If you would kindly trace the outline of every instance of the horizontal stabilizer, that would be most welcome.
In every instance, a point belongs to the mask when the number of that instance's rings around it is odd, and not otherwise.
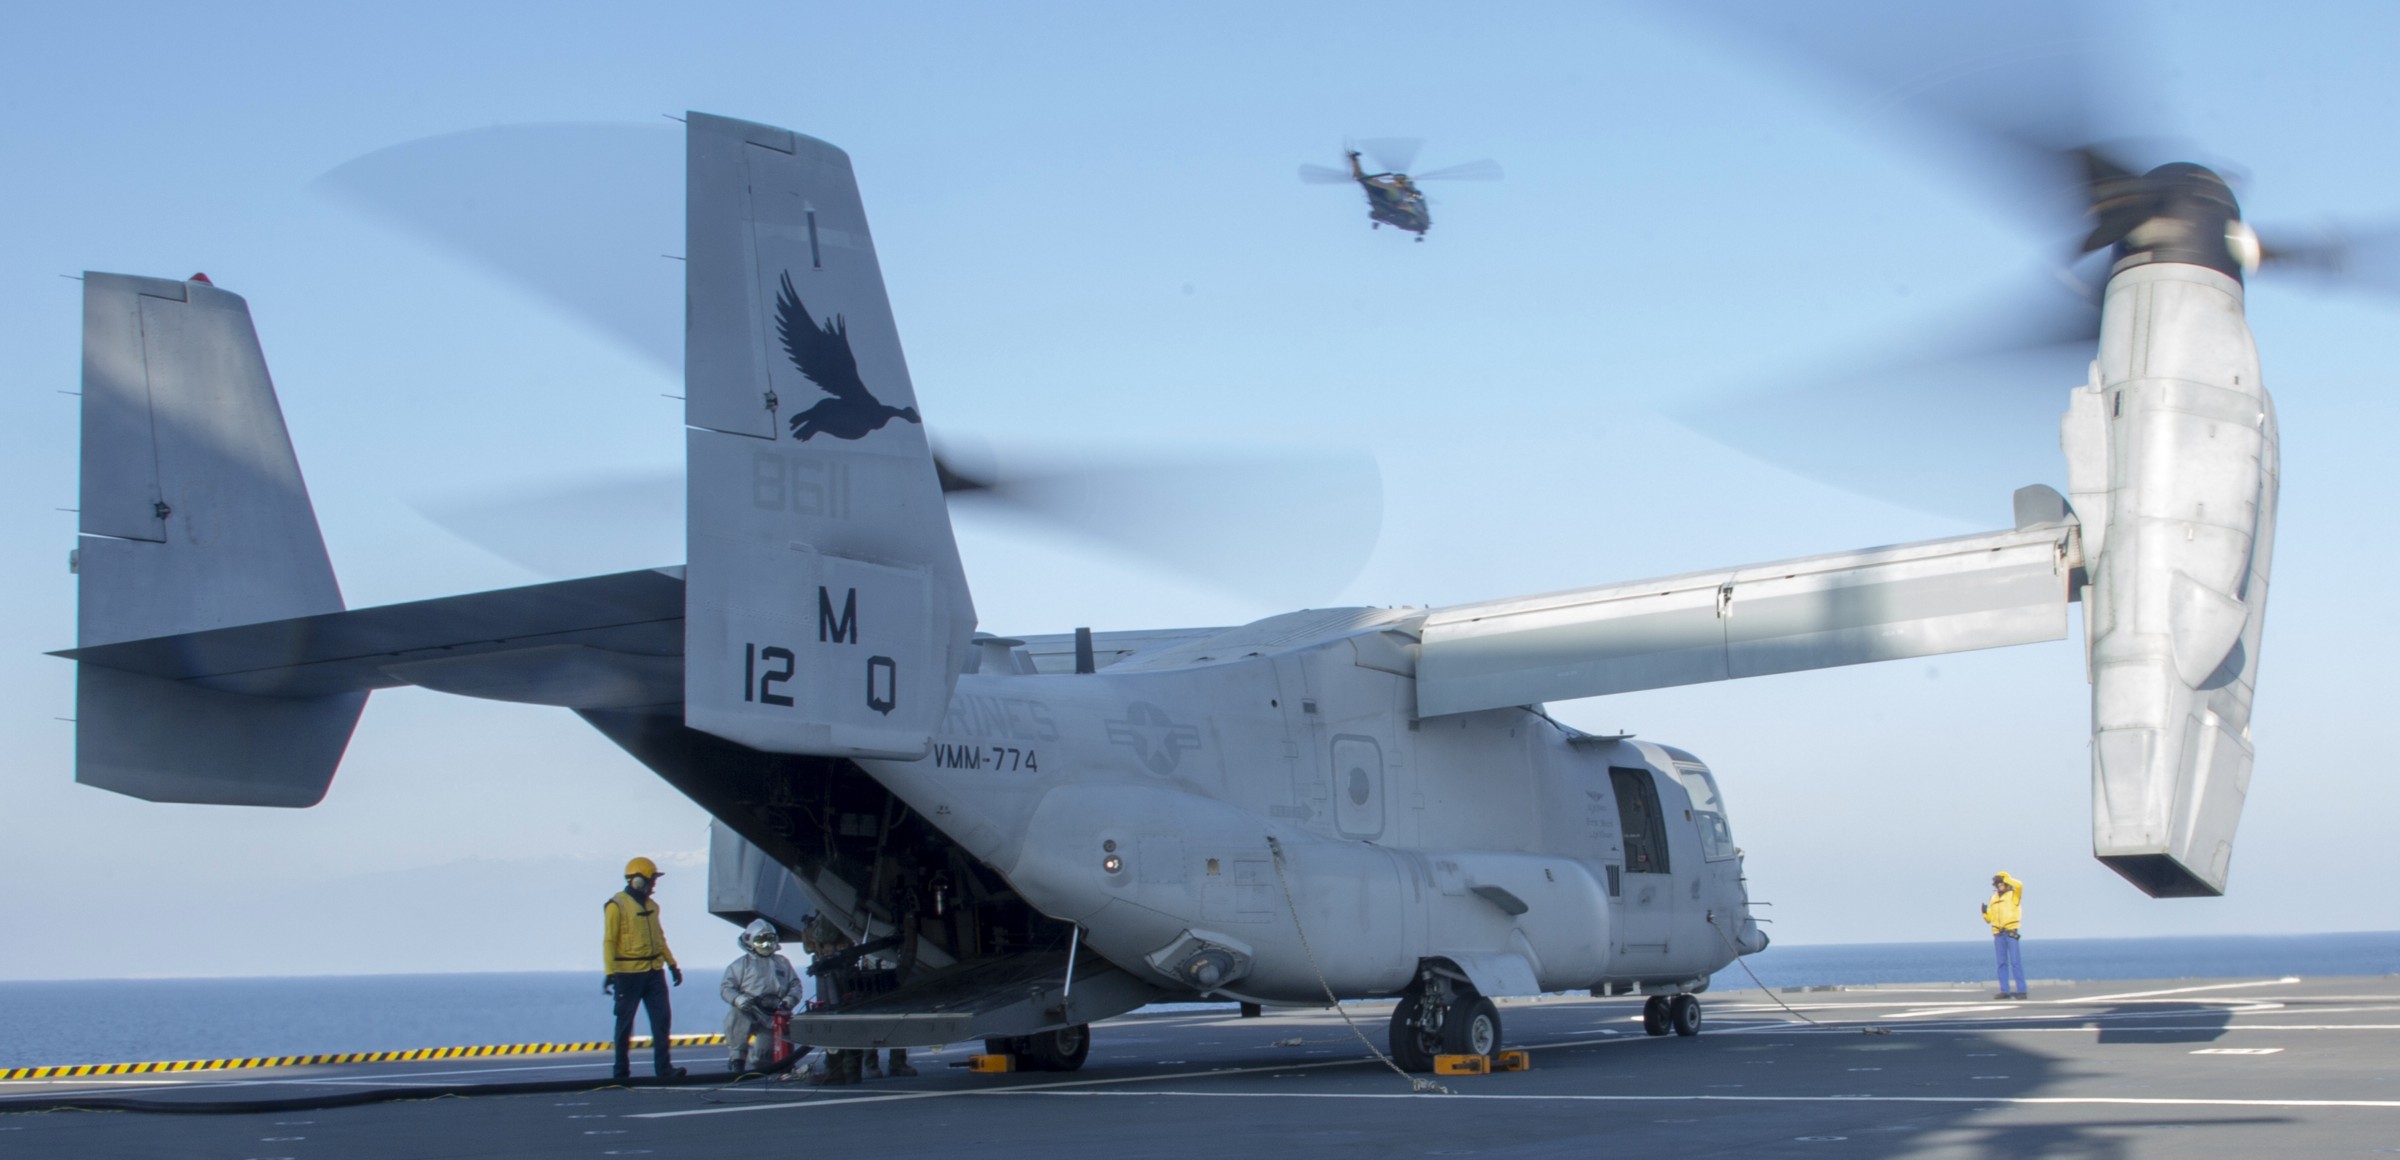
[[[1429,716],[2064,638],[2070,574],[2080,551],[2071,521],[2006,531],[1435,610],[1425,621],[1417,672],[1419,714]]]
[[[412,684],[463,696],[577,708],[613,708],[675,703],[680,698],[683,583],[678,569],[634,571],[67,650],[57,654],[96,667],[252,697],[299,701]]]
[[[78,665],[77,782],[151,801],[250,806],[307,807],[322,800],[368,696],[364,691],[306,700],[253,697],[86,664]]]

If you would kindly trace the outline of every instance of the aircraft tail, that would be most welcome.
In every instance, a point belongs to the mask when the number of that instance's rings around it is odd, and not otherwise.
[[[686,721],[691,727],[768,752],[913,759],[925,753],[966,655],[975,617],[849,158],[833,146],[777,128],[695,113],[687,117],[687,466]]]
[[[78,577],[80,646],[113,644],[341,611],[344,607],[244,299],[206,283],[88,272],[84,278],[85,305]],[[306,807],[322,798],[366,699],[362,691],[306,700],[263,697],[78,662],[77,781],[151,801]]]

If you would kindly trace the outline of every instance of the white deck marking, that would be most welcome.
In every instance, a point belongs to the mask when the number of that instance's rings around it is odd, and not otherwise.
[[[1818,1096],[1658,1094],[1502,1094],[1456,1093],[1450,1095],[1403,1093],[1132,1091],[989,1089],[989,1094],[1026,1094],[1056,1096],[1138,1098],[1153,1097],[1271,1099],[1408,1100],[1416,1099],[1569,1102],[1895,1103],[2005,1105],[2083,1105],[2159,1107],[2356,1108],[2400,1110],[2400,1100],[2263,1099],[2259,1098],[2094,1097],[1924,1096],[1834,1095]]]
[[[2286,976],[2279,979],[2215,984],[2085,997],[2072,999],[2032,1001],[2055,1003],[2096,1003],[2157,996],[2187,994],[2212,991],[2296,984],[2302,981],[2299,977]]]
[[[2087,1005],[2223,990],[2287,985],[2303,981],[2293,976],[2272,980],[2259,980],[2123,993],[2036,1000],[2011,1001],[2004,1004],[1982,999],[1963,999],[1953,1004],[1940,1004],[1925,999],[1877,1002],[1867,995],[1905,992],[1857,992],[1858,999],[1792,1003],[1789,1009],[1801,1011],[1816,1011],[1886,1007],[1903,1007],[1963,1011],[1973,1009],[2022,1009],[2035,1006],[2064,1006]],[[1739,1005],[1727,1004],[1721,1009],[1729,1011],[1776,1011],[1779,1005],[1744,1003]],[[2345,1000],[2390,998],[2386,996],[2343,996]],[[2246,999],[2233,1002],[2272,1002]]]
[[[2400,1024],[2267,1024],[2114,1026],[2092,1023],[2062,1026],[1995,1027],[1963,1022],[1957,1026],[1920,1025],[1881,1029],[1887,1034],[1905,1036],[1930,1035],[1955,1035],[1964,1030],[1974,1029],[1983,1034],[1994,1034],[2089,1033],[2103,1031],[2113,1034],[2156,1034],[2202,1032],[2262,1031],[2400,1031]],[[1810,1028],[1795,1024],[1782,1029],[1783,1033],[1799,1035],[1858,1035],[1860,1025]]]

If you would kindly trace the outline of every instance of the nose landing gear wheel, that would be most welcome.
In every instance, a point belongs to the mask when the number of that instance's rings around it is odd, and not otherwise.
[[[1389,1025],[1388,1045],[1392,1060],[1401,1070],[1413,1073],[1428,1072],[1433,1068],[1433,1055],[1442,1050],[1440,1033],[1424,1031],[1419,1022],[1421,1000],[1413,995],[1404,995],[1394,1008]]]
[[[1672,998],[1669,1007],[1670,1020],[1675,1034],[1681,1037],[1697,1036],[1701,1028],[1702,1020],[1701,1002],[1695,996],[1688,994],[1678,994]]]
[[[1642,1026],[1646,1035],[1655,1037],[1667,1035],[1671,1029],[1670,1014],[1670,1002],[1667,996],[1651,996],[1645,1002],[1642,1014]]]

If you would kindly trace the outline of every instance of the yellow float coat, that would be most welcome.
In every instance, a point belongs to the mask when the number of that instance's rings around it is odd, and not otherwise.
[[[608,973],[640,973],[662,969],[676,962],[664,935],[657,900],[636,900],[629,893],[620,892],[604,903],[604,970]]]
[[[2003,885],[1982,908],[1982,914],[1995,935],[2019,929],[2021,919],[2022,883],[2003,871],[1998,875]]]

